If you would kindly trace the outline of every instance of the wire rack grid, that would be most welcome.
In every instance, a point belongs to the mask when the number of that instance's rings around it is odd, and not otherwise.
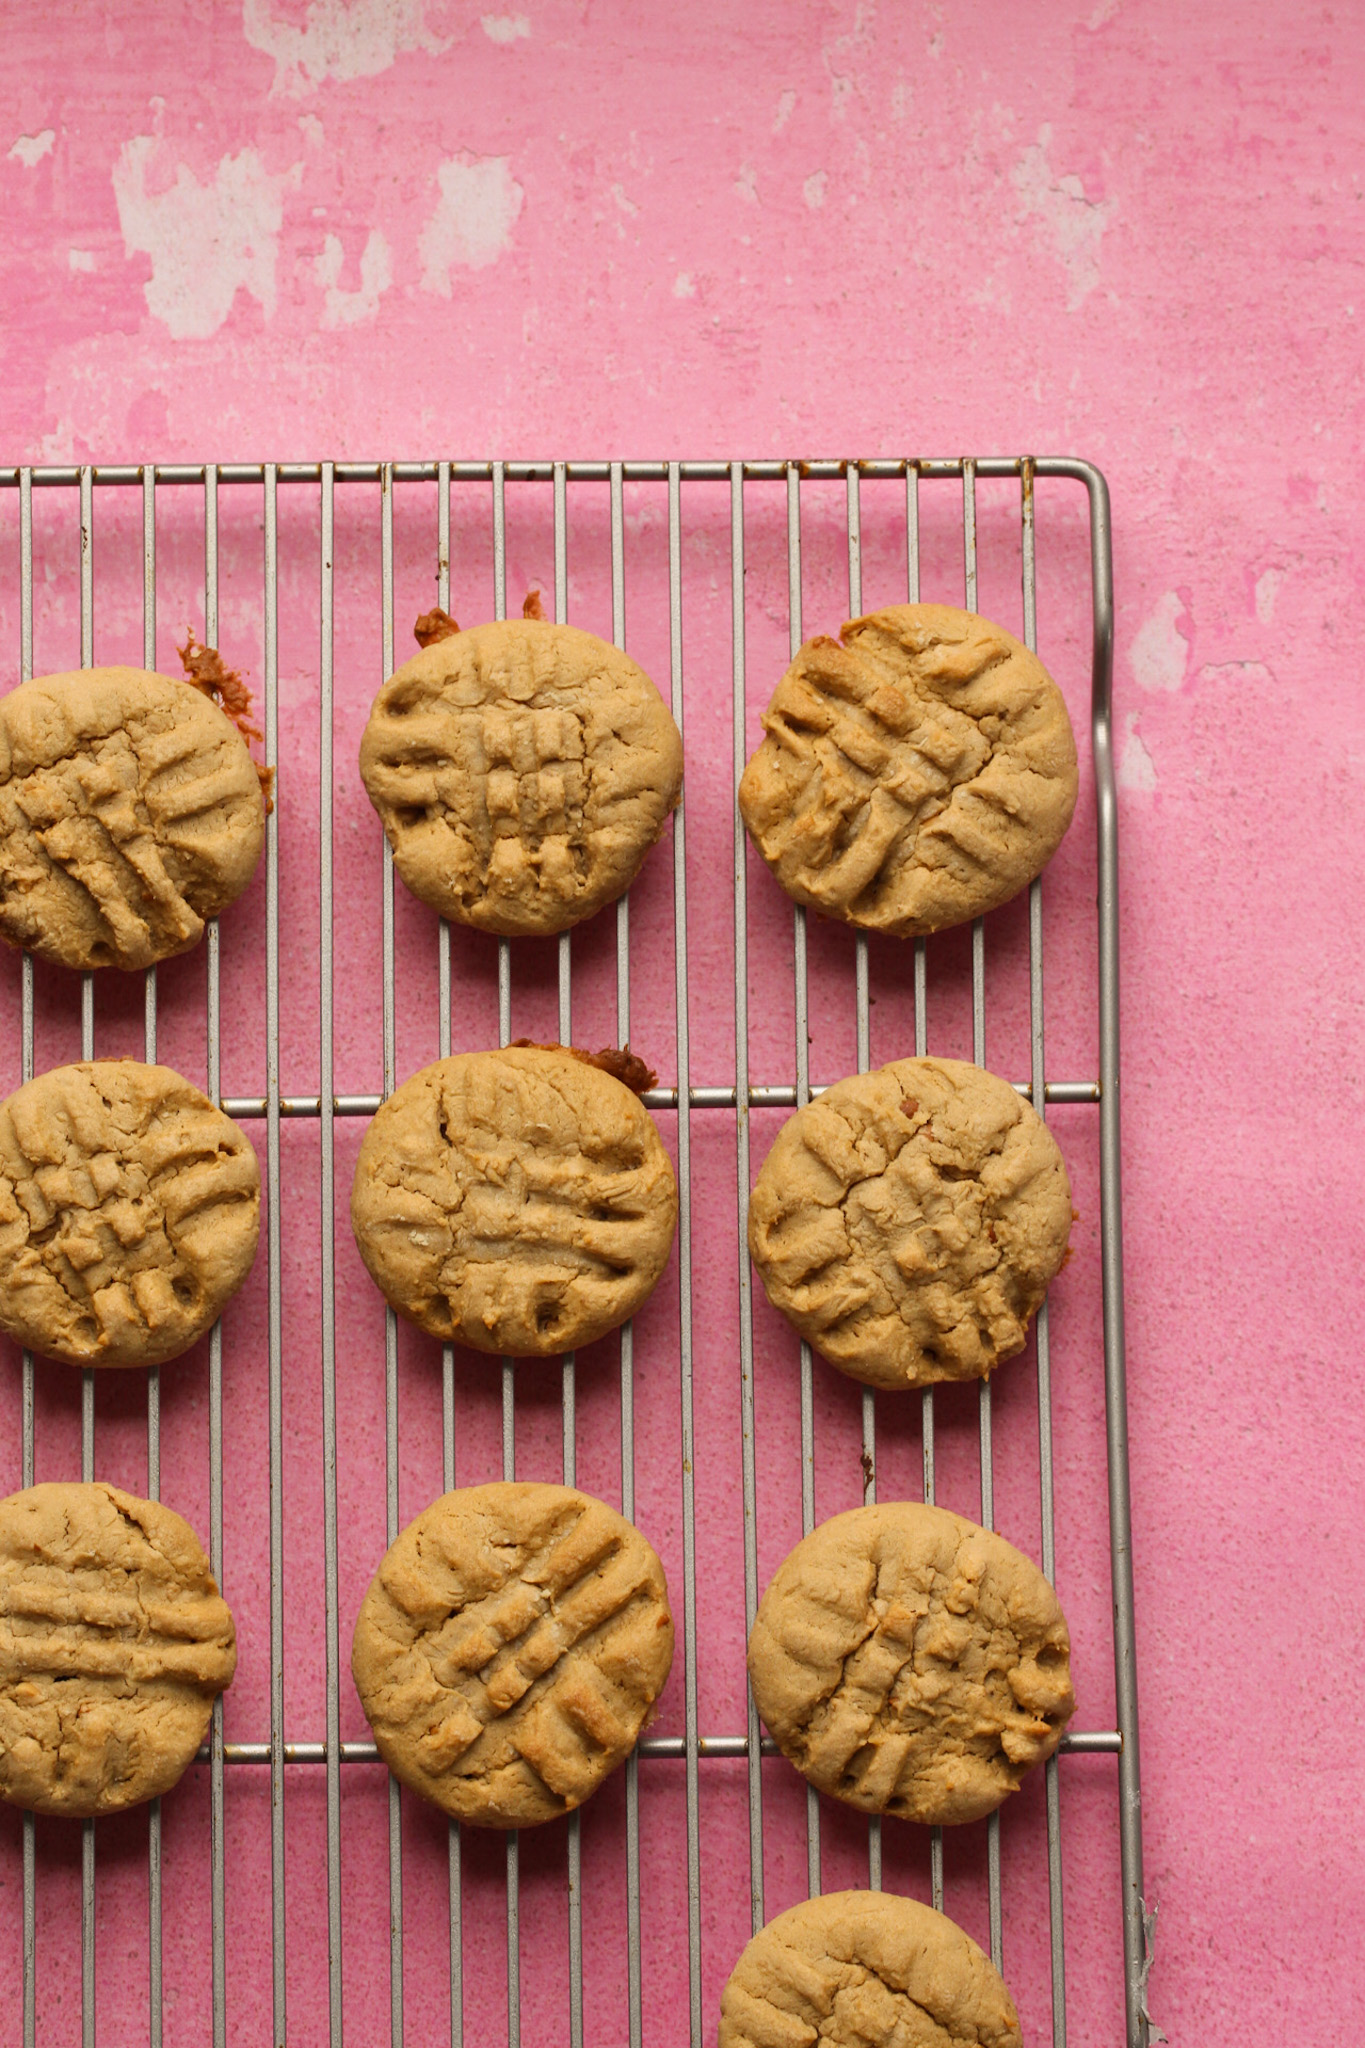
[[[1045,1772],[1047,1946],[1053,2048],[1065,2048],[1067,2020],[1060,1778],[1065,1758],[1112,1753],[1117,1780],[1126,2048],[1145,2048],[1147,2034],[1119,1180],[1117,849],[1111,735],[1112,586],[1107,486],[1088,463],[1058,457],[948,460],[326,463],[0,469],[0,485],[18,492],[20,678],[34,673],[35,491],[75,492],[79,509],[79,628],[82,666],[94,661],[94,493],[97,487],[140,493],[143,664],[157,666],[157,496],[198,493],[203,527],[203,639],[218,645],[220,490],[247,485],[261,495],[262,682],[265,761],[279,761],[279,514],[281,489],[315,493],[319,539],[318,1082],[316,1092],[281,1086],[280,810],[266,827],[264,1094],[221,1097],[222,976],[217,925],[205,942],[207,1092],[240,1121],[263,1121],[266,1186],[270,1734],[267,1740],[226,1742],[221,1700],[201,1760],[208,1769],[209,2037],[218,2048],[238,2035],[228,2000],[226,1766],[255,1766],[269,1773],[271,2038],[283,2045],[289,2018],[286,1770],[309,1764],[325,1777],[326,1992],[318,2039],[344,2039],[347,1925],[343,1885],[343,1770],[378,1767],[372,1742],[342,1740],[341,1574],[339,1569],[336,1192],[338,1119],[366,1118],[399,1081],[393,857],[382,848],[382,1088],[370,1094],[337,1094],[334,734],[337,487],[365,486],[379,495],[382,674],[395,666],[395,506],[399,486],[435,486],[437,601],[450,607],[452,497],[470,486],[487,493],[494,615],[506,616],[508,489],[549,485],[553,526],[554,618],[569,616],[569,493],[579,483],[607,487],[612,635],[626,644],[627,487],[651,484],[665,493],[669,696],[684,727],[683,491],[695,483],[728,490],[732,767],[736,785],[748,753],[746,490],[776,485],[785,494],[787,636],[793,654],[803,638],[802,491],[811,484],[843,484],[849,613],[863,608],[863,487],[895,492],[904,508],[903,595],[920,599],[921,496],[926,485],[960,488],[963,596],[976,609],[979,481],[1015,484],[1024,640],[1036,646],[1035,484],[1040,478],[1077,482],[1087,495],[1092,640],[1091,739],[1097,821],[1097,1079],[1047,1081],[1044,1052],[1043,884],[1028,892],[1027,957],[1029,1074],[1016,1084],[1045,1114],[1048,1103],[1093,1106],[1099,1129],[1104,1383],[1116,1727],[1070,1733]],[[686,819],[681,808],[672,825],[674,1083],[646,1097],[652,1110],[675,1116],[680,1209],[678,1230],[677,1431],[682,1580],[682,1733],[645,1736],[624,1770],[624,1821],[618,1846],[626,1919],[625,2030],[632,2048],[646,2040],[705,2039],[700,1771],[724,1759],[743,1765],[748,1849],[747,1922],[754,1931],[765,1921],[765,1760],[775,1747],[762,1737],[751,1696],[742,1734],[701,1735],[699,1706],[693,1303],[692,1113],[723,1112],[732,1120],[737,1221],[738,1417],[741,1431],[744,1628],[751,1626],[760,1592],[754,1300],[745,1240],[755,1112],[803,1105],[818,1089],[810,1076],[809,933],[803,908],[791,920],[793,1078],[787,1083],[753,1082],[751,1073],[750,855],[736,812],[733,825],[733,1083],[692,1085],[690,1057]],[[324,1739],[286,1742],[283,1119],[315,1119],[319,1135]],[[645,2007],[643,1970],[640,1763],[682,1763],[685,1859],[686,2027]],[[485,2039],[481,1988],[465,1974],[466,1846],[455,1823],[448,1830],[449,2038],[453,2046]],[[99,2009],[96,1946],[97,1832],[90,1821],[80,1835],[80,2038],[93,2048],[99,2015],[108,2038],[126,2039],[125,2016]],[[565,1828],[567,2007],[556,2035],[578,2048],[585,2038],[582,1816],[571,1815]],[[405,2025],[403,1800],[388,1781],[389,2029],[393,2043],[414,2037]],[[1038,1464],[1042,1570],[1056,1576],[1050,1322],[1045,1304],[1036,1322]],[[147,2040],[161,2048],[164,2026],[162,1816],[158,1801],[147,1812]],[[207,1342],[209,1557],[224,1584],[223,1336],[220,1325]],[[23,1815],[22,2008],[17,2028],[27,2048],[38,2040],[38,1840],[33,1815]],[[506,2040],[522,2041],[522,1883],[527,1847],[514,1832],[505,1841]],[[383,1336],[384,1506],[388,1541],[400,1531],[399,1324],[387,1309]],[[636,1363],[631,1325],[619,1334],[619,1472],[623,1512],[636,1512]],[[816,1370],[808,1346],[799,1347],[800,1528],[816,1525]],[[620,1044],[631,1039],[631,911],[627,896],[615,908],[615,1031]],[[992,1385],[980,1384],[977,1429],[980,1521],[996,1522]],[[998,1964],[1005,1914],[999,1814],[985,1828],[988,1943]],[[856,1065],[871,1065],[872,962],[865,936],[853,943]],[[986,1064],[986,924],[970,930],[970,1014],[973,1059]],[[460,1353],[445,1347],[441,1370],[441,1473],[454,1486]],[[577,1479],[577,1365],[568,1355],[560,1375],[563,1481]],[[518,1373],[504,1360],[500,1380],[501,1474],[517,1474]],[[438,1051],[452,1050],[452,930],[437,921]],[[563,933],[555,949],[555,1007],[562,1042],[574,1029],[574,939]],[[869,1388],[860,1402],[861,1499],[877,1498],[877,1401]],[[33,1483],[35,1467],[35,1362],[21,1358],[21,1483]],[[158,1498],[161,1478],[161,1377],[147,1373],[147,1493]],[[19,964],[20,1073],[34,1074],[35,978],[29,957]],[[512,1038],[515,945],[496,942],[496,1005],[499,1043]],[[917,1053],[928,1050],[929,947],[915,941],[913,952],[913,1035]],[[86,1371],[80,1397],[80,1473],[96,1475],[96,1374]],[[821,1804],[805,1793],[805,1888],[822,1888]],[[937,1450],[933,1390],[922,1395],[920,1421],[923,1497],[933,1500]],[[95,1056],[97,976],[80,977],[80,1055]],[[146,971],[141,1041],[151,1061],[158,1052],[158,974]],[[866,1883],[883,1883],[883,1829],[871,1820],[866,1835]],[[929,1896],[945,1902],[942,1831],[929,1839]]]

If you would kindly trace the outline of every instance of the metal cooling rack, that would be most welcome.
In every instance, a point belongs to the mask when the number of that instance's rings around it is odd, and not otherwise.
[[[438,602],[448,608],[452,490],[491,486],[495,614],[506,616],[506,493],[528,483],[553,487],[554,619],[567,616],[568,485],[585,481],[609,486],[613,636],[625,644],[625,485],[667,486],[672,712],[683,728],[682,487],[697,481],[730,486],[734,782],[746,762],[745,484],[785,483],[790,650],[802,642],[802,483],[845,482],[850,615],[862,611],[862,484],[904,486],[907,598],[919,599],[919,496],[925,483],[960,486],[965,605],[977,606],[977,479],[1018,479],[1025,642],[1035,646],[1034,479],[1073,479],[1088,493],[1093,634],[1091,732],[1097,801],[1099,1078],[1044,1081],[1042,884],[1029,891],[1030,1078],[1015,1085],[1036,1103],[1094,1104],[1099,1118],[1104,1356],[1117,1729],[1070,1733],[1045,1769],[1053,2044],[1067,2042],[1059,1777],[1068,1753],[1113,1753],[1118,1791],[1127,2048],[1146,2048],[1148,2035],[1123,1316],[1119,1118],[1117,851],[1111,720],[1112,582],[1108,491],[1100,471],[1075,459],[1029,457],[890,461],[434,462],[96,466],[0,469],[0,486],[19,492],[21,680],[33,674],[34,489],[79,493],[81,666],[94,662],[94,490],[112,488],[141,493],[144,665],[156,666],[157,490],[201,492],[204,535],[204,641],[218,645],[220,489],[251,485],[263,500],[264,714],[266,763],[278,761],[279,490],[313,490],[320,510],[320,1094],[291,1093],[280,1076],[279,813],[268,819],[265,856],[266,1095],[222,1101],[233,1118],[266,1123],[270,1582],[270,1739],[226,1744],[221,1699],[215,1704],[209,1744],[213,2048],[239,2037],[229,2017],[225,1947],[225,1766],[262,1765],[270,1770],[273,2040],[286,2041],[285,1766],[318,1765],[326,1772],[329,2041],[343,2041],[341,1767],[378,1764],[372,1742],[341,1743],[334,1249],[334,1119],[370,1115],[397,1083],[393,866],[383,846],[383,1094],[333,1093],[333,542],[337,486],[378,486],[381,509],[383,674],[394,667],[394,490],[411,482],[437,486]],[[750,1699],[744,1733],[702,1736],[698,1727],[690,1113],[722,1109],[736,1118],[746,1628],[758,1604],[752,1279],[745,1245],[751,1167],[748,1108],[802,1105],[819,1091],[809,1077],[806,911],[794,909],[795,1040],[793,1082],[754,1084],[749,1075],[747,841],[736,814],[734,833],[734,1084],[693,1086],[689,1061],[685,815],[673,822],[677,1084],[644,1098],[678,1115],[684,1736],[644,1738],[625,1767],[629,2044],[643,2043],[638,1765],[667,1757],[685,1763],[690,2043],[698,2048],[715,2022],[702,2008],[699,1769],[710,1758],[747,1758],[751,1927],[765,1920],[761,1757],[774,1754]],[[284,1730],[283,1440],[280,1120],[292,1116],[321,1120],[321,1286],[326,1664],[325,1741],[287,1743]],[[163,2037],[161,1802],[148,1807],[148,2040],[159,2048]],[[562,2038],[582,2048],[584,1959],[579,1814],[567,1822],[569,1997]],[[81,1862],[81,2039],[96,2043],[96,1825],[84,1823]],[[222,1327],[209,1337],[209,1553],[223,1583]],[[403,1862],[399,1786],[389,1780],[391,2041],[403,2040]],[[1055,1574],[1048,1308],[1036,1322],[1043,1572]],[[36,2043],[36,1857],[34,1817],[23,1815],[22,2042]],[[449,1826],[450,2042],[465,2040],[460,1829]],[[385,1350],[387,1540],[399,1534],[397,1319],[387,1310]],[[520,2044],[519,1839],[506,1836],[507,2037]],[[622,1511],[635,1515],[634,1358],[629,1323],[619,1338]],[[814,1401],[811,1351],[800,1347],[802,1531],[814,1526]],[[207,1093],[220,1095],[219,931],[207,935]],[[616,906],[617,1042],[631,1037],[629,902]],[[981,920],[971,928],[973,1058],[985,1063],[985,934]],[[980,1520],[993,1525],[992,1388],[979,1386]],[[1003,1930],[999,1813],[986,1832],[990,1946],[999,1963]],[[857,1065],[870,1065],[868,946],[860,934],[855,947]],[[443,1351],[444,1485],[455,1484],[455,1358]],[[451,1050],[451,931],[439,923],[439,1052]],[[148,1494],[160,1487],[160,1373],[147,1377]],[[575,1365],[562,1364],[563,1477],[575,1480]],[[81,1477],[95,1476],[95,1373],[83,1373],[81,1406]],[[22,1476],[34,1478],[34,1370],[28,1354],[22,1360]],[[34,975],[28,955],[21,970],[22,1078],[34,1074]],[[515,1373],[502,1364],[502,1475],[515,1472]],[[913,945],[915,1053],[927,1051],[927,950]],[[558,940],[559,1039],[572,1041],[572,941]],[[863,1499],[875,1499],[875,1396],[862,1390]],[[512,1037],[512,944],[498,943],[499,1042]],[[806,1860],[810,1891],[821,1887],[820,1803],[807,1789]],[[934,1392],[922,1395],[923,1496],[935,1494]],[[97,978],[86,973],[80,984],[81,1057],[94,1057]],[[156,968],[145,974],[145,1058],[157,1057]],[[943,1834],[930,1833],[933,1903],[943,1904]],[[868,1822],[868,1882],[881,1884],[881,1826]]]

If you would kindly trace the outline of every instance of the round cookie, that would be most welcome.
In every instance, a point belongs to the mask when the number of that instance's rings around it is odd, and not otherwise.
[[[33,1811],[78,1818],[111,1813],[162,1794],[177,1782],[206,1735],[214,1698],[232,1682],[236,1661],[235,1626],[192,1529],[168,1508],[98,1483],[37,1485],[0,1501],[0,1798]]]
[[[749,1640],[748,1667],[756,1707],[780,1749],[816,1788],[865,1811],[937,1825],[972,1821],[998,1807],[1030,1769],[1054,1753],[1075,1704],[1069,1669],[1069,1633],[1053,1589],[1035,1566],[1002,1538],[940,1508],[898,1501],[847,1511],[820,1525],[787,1556],[763,1595]]]
[[[934,2048],[1021,2048],[1022,2038],[1014,2002],[988,1957],[952,1920],[920,1902],[893,1893],[850,1890],[811,1898],[772,1919],[745,1947],[722,1995],[718,2048],[789,2048],[818,2041],[822,2048],[869,2048],[869,2044],[934,2044]]]
[[[539,1824],[579,1806],[625,1758],[646,1726],[670,1671],[674,1637],[662,1565],[641,1532],[605,1504],[572,1488],[545,1484],[499,1483],[451,1491],[407,1527],[385,1555],[358,1614],[352,1652],[353,1676],[381,1755],[397,1778],[462,1822],[504,1829]]]
[[[0,699],[0,937],[65,967],[138,969],[195,946],[205,926],[244,891],[256,867],[264,836],[264,806],[258,774],[240,732],[220,707],[187,682],[129,667],[103,667],[33,679]]]
[[[35,1077],[0,1104],[0,1328],[28,1349],[80,1366],[147,1366],[179,1356],[212,1326],[251,1268],[260,1229],[260,1174],[255,1153],[242,1131],[194,1087],[166,1067],[126,1060],[77,1063]]]
[[[936,1058],[905,1059],[837,1083],[787,1120],[764,1163],[750,1199],[749,1249],[770,1300],[812,1346],[847,1375],[874,1386],[896,1390],[985,1375],[1024,1347],[1029,1323],[1066,1256],[1072,1213],[1070,1185],[1061,1153],[1041,1117],[1007,1082],[968,1063]]]
[[[352,1193],[351,1218],[359,1250],[372,1277],[393,1307],[431,1335],[503,1356],[546,1356],[587,1345],[633,1315],[652,1291],[667,1262],[677,1221],[677,1183],[657,1130],[636,1095],[612,1075],[567,1049],[525,1046],[449,1057],[417,1073],[379,1108],[360,1147]]]
[[[1076,748],[1065,701],[1038,658],[1002,629],[976,615],[940,605],[892,606],[844,624],[838,641],[822,635],[802,645],[762,717],[765,737],[741,779],[738,803],[750,836],[788,894],[801,904],[863,928],[898,936],[924,935],[971,919],[1009,900],[1042,871],[1066,832],[1077,798]]]
[[[654,683],[627,655],[585,631],[529,617],[447,632],[398,670],[378,693],[360,747],[361,774],[388,838],[399,874],[413,893],[447,918],[504,935],[556,933],[571,926],[625,893],[679,798],[682,774],[682,738]]]

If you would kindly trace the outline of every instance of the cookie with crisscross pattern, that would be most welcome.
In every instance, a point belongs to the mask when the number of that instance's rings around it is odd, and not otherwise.
[[[192,1529],[172,1510],[104,1484],[40,1484],[0,1501],[0,1798],[36,1811],[73,1817],[111,1813],[169,1790],[192,1760],[208,1728],[213,1701],[232,1681],[236,1659],[234,1623]]]
[[[498,1354],[543,1357],[589,1344],[637,1312],[666,1265],[676,1225],[677,1189],[671,1165],[651,1118],[633,1091],[600,1065],[563,1048],[523,1045],[450,1057],[418,1072],[380,1107],[360,1147],[352,1193],[352,1220],[358,1247],[375,1282],[394,1308],[434,1336]]]
[[[0,937],[67,967],[137,969],[196,945],[206,925],[243,892],[255,869],[263,843],[265,813],[260,781],[242,735],[223,709],[188,682],[129,667],[103,667],[36,678],[0,699]]]
[[[383,686],[375,700],[359,753],[362,777],[388,837],[398,873],[413,893],[448,918],[502,935],[554,933],[572,926],[625,892],[680,798],[683,745],[672,716],[651,679],[624,652],[580,629],[530,616],[459,630],[451,621]],[[419,638],[434,630],[426,619],[418,622]]]
[[[746,1946],[723,1992],[718,2048],[789,2048],[818,2042],[828,2048],[1020,2048],[1021,2034],[1013,1999],[989,1959],[954,1922],[920,1902],[890,1893],[852,1890],[812,1898],[773,1918]]]
[[[650,1718],[671,1668],[673,1629],[662,1566],[643,1534],[605,1504],[571,1488],[546,1484],[496,1483],[448,1492],[408,1526],[389,1550],[361,1606],[353,1643],[352,1672],[381,1754],[397,1777],[462,1821],[506,1829],[540,1823],[580,1805],[627,1755]]]
[[[0,1326],[18,1342],[47,1356],[84,1366],[157,1365],[184,1352],[215,1322],[250,1270],[260,1233],[259,1162],[243,1131],[197,1089],[167,1067],[126,1060],[80,1062],[37,1076],[0,1104]]]
[[[1001,628],[974,614],[934,605],[892,606],[844,624],[838,640],[821,635],[802,645],[763,715],[765,738],[747,765],[739,790],[739,806],[750,836],[784,888],[797,902],[861,927],[899,936],[926,934],[965,921],[1008,901],[1041,872],[1065,834],[1078,796],[1076,750],[1065,701],[1038,658]]]
[[[863,1810],[934,1824],[968,1822],[990,1812],[1017,1789],[1027,1771],[1054,1754],[1075,1704],[1070,1675],[1068,1629],[1054,1591],[1035,1565],[1001,1537],[945,1510],[922,1503],[887,1502],[852,1510],[821,1524],[786,1557],[762,1598],[750,1637],[748,1664],[755,1705],[781,1750],[818,1789]]]

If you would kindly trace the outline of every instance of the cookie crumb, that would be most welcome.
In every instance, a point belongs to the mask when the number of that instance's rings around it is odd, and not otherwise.
[[[187,643],[177,649],[186,681],[219,706],[237,728],[246,744],[263,742],[263,732],[251,719],[252,696],[239,673],[226,665],[218,649],[198,643],[192,630],[187,629]],[[275,770],[253,760],[267,815],[272,814]]]
[[[639,1097],[658,1085],[658,1074],[630,1050],[629,1045],[623,1048],[605,1047],[594,1053],[582,1048],[519,1038],[510,1042],[515,1047],[566,1053],[585,1064],[595,1067],[618,1080]]]
[[[413,633],[419,646],[423,649],[455,635],[460,631],[458,622],[439,606],[415,619]]]
[[[545,621],[545,614],[539,588],[532,588],[527,594],[523,602],[522,615],[524,619],[540,621]]]

